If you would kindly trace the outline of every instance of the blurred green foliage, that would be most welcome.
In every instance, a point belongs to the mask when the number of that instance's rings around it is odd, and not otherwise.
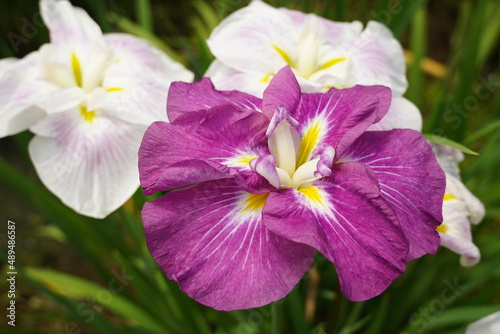
[[[450,138],[478,152],[480,156],[467,156],[461,167],[464,183],[486,204],[487,214],[483,222],[473,230],[475,241],[482,253],[482,261],[473,268],[460,267],[457,255],[445,249],[410,263],[406,272],[382,295],[366,302],[352,303],[341,296],[334,266],[318,254],[313,268],[293,291],[282,301],[259,309],[229,312],[219,312],[198,304],[182,293],[174,283],[167,280],[146,249],[139,210],[146,199],[140,190],[125,206],[102,221],[82,217],[67,208],[42,186],[31,166],[25,149],[31,136],[27,132],[0,140],[0,199],[4,218],[18,222],[18,269],[20,273],[17,326],[2,329],[2,333],[295,333],[443,333],[447,334],[464,333],[465,325],[500,309],[500,180],[498,173],[500,162],[500,48],[500,7],[496,0],[435,1],[415,0],[344,1],[271,0],[270,4],[314,13],[335,20],[378,20],[388,25],[411,54],[408,70],[410,86],[407,97],[418,105],[424,116],[425,132]],[[124,31],[146,38],[201,77],[213,58],[205,42],[211,31],[225,16],[249,2],[240,0],[206,1],[125,1],[75,0],[72,4],[85,8],[105,32]],[[40,23],[37,1],[31,0],[0,3],[0,57],[23,56],[48,41],[47,31]],[[7,295],[1,294],[0,300],[5,303]]]

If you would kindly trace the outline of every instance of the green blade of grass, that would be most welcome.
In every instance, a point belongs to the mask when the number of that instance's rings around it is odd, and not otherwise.
[[[421,68],[421,61],[425,55],[426,45],[426,37],[427,17],[426,10],[423,6],[416,13],[412,20],[411,45],[411,50],[413,54],[414,58],[413,62],[409,70],[408,81],[409,79],[409,88],[406,94],[409,100],[413,102],[417,106],[421,106],[423,79],[423,72]]]
[[[137,325],[142,326],[147,329],[159,333],[165,333],[166,328],[160,324],[132,302],[119,294],[110,292],[109,288],[103,287],[81,278],[54,270],[37,268],[25,268],[25,275],[43,285],[49,290],[57,294],[79,300],[86,299],[90,299],[95,300],[100,303],[106,308],[123,317],[135,321]],[[106,292],[110,297],[105,300],[98,297]]]
[[[146,31],[152,33],[153,31],[153,22],[152,15],[151,4],[149,0],[135,0],[135,5],[137,16],[137,20],[140,26]]]
[[[477,153],[470,149],[465,146],[454,141],[450,139],[431,134],[423,134],[424,138],[431,142],[432,142],[452,147],[461,151],[461,152],[473,155],[480,155]]]

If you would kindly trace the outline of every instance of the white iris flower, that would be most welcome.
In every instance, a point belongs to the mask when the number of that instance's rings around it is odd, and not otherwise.
[[[45,44],[38,50],[21,59],[5,59],[0,61],[0,138],[30,129],[35,135],[29,146],[30,155],[41,181],[67,205],[82,214],[97,218],[103,218],[123,204],[138,189],[137,153],[144,132],[151,123],[158,120],[168,121],[164,111],[169,84],[173,81],[192,81],[193,74],[145,41],[127,34],[109,34],[103,35],[99,27],[83,9],[74,7],[67,1],[41,0],[40,7],[42,17],[50,33],[50,44]]]

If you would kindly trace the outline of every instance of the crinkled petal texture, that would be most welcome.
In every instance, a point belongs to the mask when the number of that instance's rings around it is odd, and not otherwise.
[[[254,0],[247,6],[231,14],[215,28],[207,42],[216,58],[204,75],[210,77],[218,89],[237,89],[254,95],[261,96],[274,75],[285,65],[291,66],[300,84],[301,91],[306,93],[323,92],[332,87],[341,88],[352,87],[356,85],[382,85],[391,88],[393,95],[392,107],[384,120],[374,126],[371,130],[389,130],[395,128],[408,128],[421,131],[422,120],[419,110],[407,100],[402,97],[408,87],[403,50],[388,28],[379,22],[369,21],[364,31],[360,22],[343,23],[330,21],[317,16],[283,8],[278,9],[258,0]]]
[[[249,191],[268,191],[274,188],[261,176],[252,171],[250,165],[251,160],[260,156],[269,154],[265,132],[269,122],[263,114],[255,111],[235,109],[232,105],[223,105],[211,109],[188,113],[184,116],[176,119],[173,123],[157,122],[148,128],[144,136],[139,155],[139,167],[142,185],[148,195],[156,192],[185,186],[193,183],[226,178],[234,175],[242,184],[248,184]]]
[[[438,164],[430,146],[422,137],[420,133],[412,130],[400,129],[399,130],[366,132],[351,145],[339,159],[341,161],[349,161],[363,164],[369,167],[377,177],[382,195],[391,205],[396,213],[402,229],[409,242],[409,249],[406,260],[411,260],[428,253],[434,253],[439,245],[439,238],[435,229],[442,221],[442,200],[445,188],[445,178],[444,173]]]
[[[290,292],[311,265],[314,254],[313,248],[283,238],[268,230],[263,223],[261,213],[267,194],[254,195],[241,190],[237,183],[230,179],[205,182],[180,190],[168,193],[159,199],[145,204],[143,211],[143,217],[148,247],[151,253],[168,277],[177,282],[182,290],[198,301],[219,310],[243,309],[261,306],[282,298]]]
[[[436,228],[441,222],[441,210],[446,180],[427,141],[415,130],[367,131],[369,127],[381,120],[389,110],[391,95],[387,86],[357,87],[341,90],[332,89],[325,93],[302,94],[291,68],[285,67],[274,76],[259,102],[239,92],[215,92],[208,79],[196,84],[176,84],[169,94],[169,111],[175,114],[173,123],[156,122],[147,130],[138,156],[141,183],[147,193],[172,190],[161,198],[144,206],[143,217],[149,249],[167,275],[192,297],[209,306],[226,310],[259,306],[285,295],[306,270],[314,249],[318,250],[335,264],[343,293],[351,300],[362,301],[378,295],[405,270],[407,261],[435,251],[440,243]]]
[[[216,91],[213,84],[209,78],[202,78],[202,80],[194,83],[176,82],[171,85],[168,96],[167,105],[167,113],[171,123],[179,117],[190,111],[194,111],[206,109],[226,104],[231,105],[237,108],[260,111],[262,107],[262,100],[252,95],[241,92],[236,90],[232,91]]]
[[[334,170],[331,176],[315,182],[313,186],[299,190],[287,189],[279,192],[271,193],[264,211],[264,221],[267,228],[283,237],[316,248],[335,264],[343,293],[349,300],[358,301],[370,299],[385,290],[392,280],[404,272],[406,263],[405,259],[408,248],[408,243],[399,225],[396,215],[388,202],[381,196],[375,174],[366,167],[361,165],[341,164],[338,170]]]

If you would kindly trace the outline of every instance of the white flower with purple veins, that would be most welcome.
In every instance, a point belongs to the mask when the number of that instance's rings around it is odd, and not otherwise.
[[[67,1],[41,0],[40,7],[42,17],[49,30],[51,43],[21,59],[7,59],[0,61],[0,137],[15,134],[29,128],[35,135],[29,146],[29,152],[41,181],[67,205],[82,214],[98,218],[104,217],[122,205],[138,189],[137,153],[144,132],[151,123],[158,120],[168,121],[163,111],[169,86],[172,81],[192,81],[193,74],[145,41],[127,34],[109,34],[103,35],[99,27],[84,10],[74,7]]]
[[[480,251],[472,241],[471,224],[477,224],[483,219],[485,212],[484,206],[465,186],[461,181],[458,167],[458,163],[463,160],[463,154],[459,151],[451,147],[432,143],[432,146],[438,160],[438,162],[445,172],[446,176],[446,190],[443,203],[443,223],[437,229],[441,238],[441,245],[461,255],[460,262],[462,266],[471,266],[476,264],[480,259]]]
[[[369,130],[385,130],[395,128],[410,128],[420,131],[422,124],[421,114],[417,108],[403,96],[408,86],[405,74],[406,70],[404,60],[403,49],[387,27],[375,21],[370,21],[364,30],[361,22],[334,22],[317,16],[283,8],[278,9],[257,0],[253,0],[250,5],[233,13],[225,19],[215,28],[207,42],[216,59],[204,75],[210,78],[217,89],[237,89],[260,97],[273,76],[284,66],[289,65],[295,74],[303,92],[323,92],[333,87],[338,89],[362,85],[382,85],[391,88],[393,96],[390,111],[383,120],[372,126]]]

